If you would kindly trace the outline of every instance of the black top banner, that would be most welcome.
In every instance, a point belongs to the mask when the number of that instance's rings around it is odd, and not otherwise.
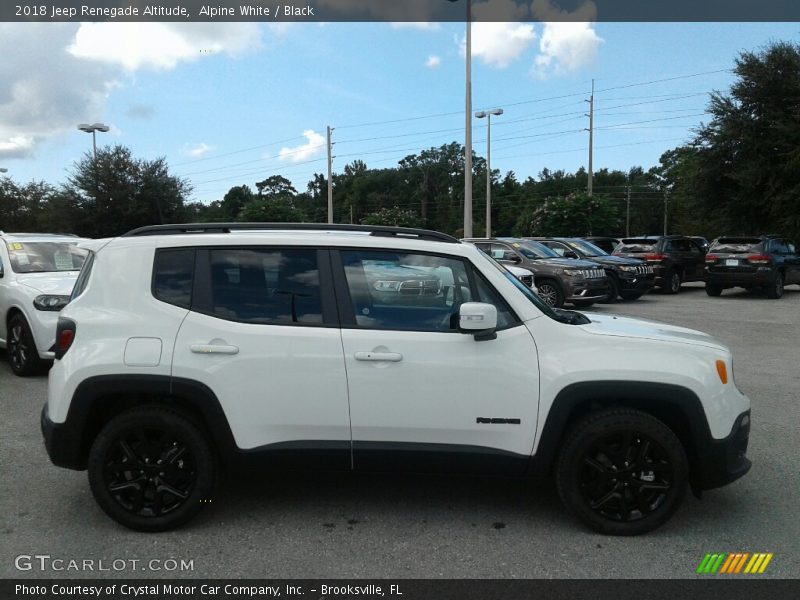
[[[0,4],[0,22],[168,21],[223,22],[227,21],[272,22],[465,22],[469,10],[469,19],[478,22],[761,22],[800,22],[800,3],[796,0],[217,0],[216,4],[200,0],[3,0]]]

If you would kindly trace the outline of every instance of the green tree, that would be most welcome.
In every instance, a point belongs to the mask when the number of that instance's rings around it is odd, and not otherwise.
[[[616,207],[607,197],[595,195],[591,197],[582,192],[569,194],[565,196],[547,198],[541,205],[522,214],[515,227],[517,235],[570,236],[603,235],[616,231],[619,225]]]
[[[361,223],[367,225],[382,225],[400,227],[421,227],[421,220],[418,214],[412,210],[395,207],[389,208],[382,208],[368,215],[361,220]]]

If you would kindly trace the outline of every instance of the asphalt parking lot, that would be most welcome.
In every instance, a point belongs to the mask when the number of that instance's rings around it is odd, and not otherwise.
[[[608,538],[589,531],[563,509],[552,486],[537,489],[524,482],[504,480],[340,475],[244,478],[224,482],[211,507],[184,529],[162,534],[141,534],[124,529],[105,516],[92,498],[85,474],[52,467],[41,442],[39,414],[46,395],[46,376],[23,380],[13,376],[0,353],[0,577],[44,577],[143,576],[286,578],[514,578],[691,577],[706,552],[774,552],[774,557],[763,577],[800,577],[800,512],[797,501],[800,484],[800,395],[797,390],[800,352],[800,288],[791,286],[782,300],[773,301],[738,290],[727,290],[721,298],[708,298],[699,284],[692,284],[676,296],[650,294],[639,301],[594,307],[586,312],[611,312],[664,321],[709,332],[733,348],[737,385],[753,399],[753,420],[749,454],[755,466],[746,477],[727,487],[707,493],[701,502],[690,495],[670,523],[655,532],[638,538]],[[15,556],[37,554],[66,559],[124,560],[193,560],[192,572],[126,570],[98,572],[16,570]]]

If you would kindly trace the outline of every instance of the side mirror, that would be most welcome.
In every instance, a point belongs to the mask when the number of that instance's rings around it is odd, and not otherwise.
[[[575,252],[571,250],[566,250],[563,255],[565,258],[574,259],[578,259],[579,257],[576,252]]]
[[[512,252],[506,252],[503,256],[502,260],[506,262],[510,262],[516,264],[521,262],[521,258],[519,256]]]
[[[490,304],[473,302],[469,302],[461,305],[459,312],[459,330],[464,333],[473,333],[476,341],[484,341],[496,339],[497,315],[497,310],[495,306]]]
[[[4,269],[2,263],[0,263],[0,278],[3,278],[4,276]]]

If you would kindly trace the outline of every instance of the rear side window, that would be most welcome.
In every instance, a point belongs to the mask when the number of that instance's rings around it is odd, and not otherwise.
[[[154,264],[153,287],[153,294],[157,299],[167,303],[184,308],[190,308],[191,302],[195,257],[195,249],[162,249],[157,251]]]
[[[82,294],[86,287],[90,278],[93,266],[95,254],[90,251],[83,265],[79,275],[74,285],[70,298],[70,302]]]
[[[323,319],[320,286],[320,279],[316,249],[254,249],[228,248],[210,250],[211,274],[211,311],[214,316],[227,320],[257,324],[290,325],[323,325]]]

